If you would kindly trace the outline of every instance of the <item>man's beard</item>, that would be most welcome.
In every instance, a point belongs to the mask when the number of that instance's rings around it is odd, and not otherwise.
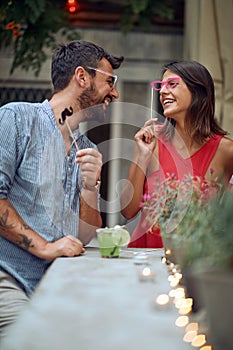
[[[94,85],[93,84],[81,94],[78,100],[80,108],[85,117],[84,119],[87,121],[95,120],[96,121],[101,122],[105,121],[105,114],[106,114],[105,110],[106,108],[102,100],[98,100],[97,95],[97,91]]]
[[[92,83],[89,89],[88,87],[80,96],[78,100],[79,104],[81,110],[85,109],[99,103],[102,103],[97,101],[97,92],[95,87]]]

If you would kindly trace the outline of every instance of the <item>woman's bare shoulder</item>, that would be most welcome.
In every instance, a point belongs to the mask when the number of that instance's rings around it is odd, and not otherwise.
[[[233,173],[233,140],[227,137],[223,137],[220,143],[219,147],[218,158],[223,165],[225,169],[225,173],[228,174],[228,177],[232,175]]]
[[[221,141],[219,146],[220,146],[221,151],[228,153],[230,155],[232,154],[233,156],[233,140],[231,138],[224,136]]]

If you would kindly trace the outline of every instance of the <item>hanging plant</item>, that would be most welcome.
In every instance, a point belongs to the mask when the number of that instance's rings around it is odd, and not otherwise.
[[[52,50],[58,46],[57,38],[58,31],[61,34],[63,41],[67,41],[80,39],[80,35],[75,28],[71,26],[70,16],[68,12],[77,11],[79,2],[74,1],[70,3],[72,8],[68,9],[66,0],[58,0],[54,1],[50,0],[1,0],[0,9],[0,48],[8,47],[12,45],[13,49],[13,61],[11,66],[10,75],[19,67],[26,71],[32,70],[35,76],[39,75],[42,66],[48,57],[48,50]],[[122,6],[122,14],[119,23],[119,29],[126,34],[135,28],[150,28],[155,17],[171,20],[174,18],[174,9],[177,0],[111,0],[111,2]],[[98,0],[90,0],[95,2]]]
[[[57,45],[56,34],[60,31],[64,40],[72,40],[80,38],[75,30],[70,27],[68,14],[61,5],[60,1],[42,0],[2,0],[0,7],[0,48],[7,47],[13,45],[14,58],[11,66],[10,75],[18,66],[27,72],[30,68],[33,71],[35,76],[38,76],[42,66],[48,57],[47,49],[54,49]]]
[[[155,17],[163,19],[172,20],[174,19],[174,7],[175,1],[169,0],[124,0],[120,2],[125,3],[125,7],[120,20],[120,25],[121,29],[125,34],[137,27],[150,29],[152,25],[153,21]]]

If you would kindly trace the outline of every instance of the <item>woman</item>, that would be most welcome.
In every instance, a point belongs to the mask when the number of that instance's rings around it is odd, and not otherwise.
[[[139,211],[143,194],[149,194],[155,190],[156,179],[162,180],[170,174],[175,174],[177,179],[182,179],[184,175],[189,174],[195,176],[199,176],[208,180],[213,176],[228,184],[233,173],[233,140],[226,137],[227,132],[220,127],[214,117],[215,109],[215,96],[213,79],[207,69],[198,62],[190,61],[168,63],[163,67],[162,76],[162,81],[155,81],[151,83],[152,88],[159,91],[161,104],[166,118],[162,126],[157,124],[155,119],[145,123],[144,127],[135,135],[135,150],[128,176],[128,180],[121,195],[121,212],[128,219],[133,218]],[[163,246],[158,225],[151,230],[145,226],[144,215],[143,211],[140,220],[132,235],[129,247],[147,248],[158,248]]]

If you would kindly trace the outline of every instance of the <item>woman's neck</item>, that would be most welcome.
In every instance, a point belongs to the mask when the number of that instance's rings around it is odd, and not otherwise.
[[[200,149],[202,145],[198,144],[195,140],[194,141],[183,127],[179,127],[179,125],[176,125],[175,131],[174,135],[172,139],[172,143],[175,148],[179,154],[180,153],[182,157],[186,158],[193,155],[196,151]]]

